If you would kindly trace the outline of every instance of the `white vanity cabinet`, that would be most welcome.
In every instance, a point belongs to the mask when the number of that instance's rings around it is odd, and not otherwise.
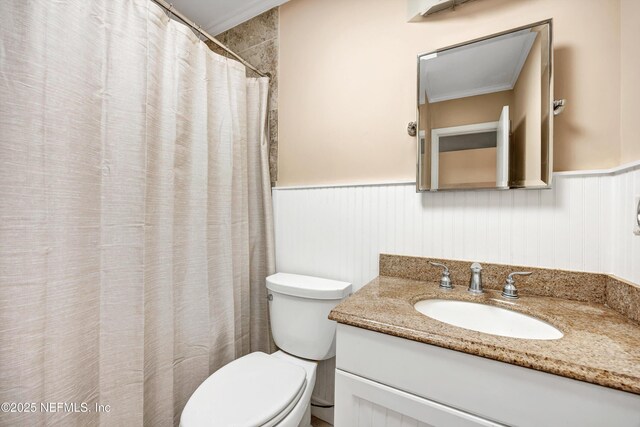
[[[337,333],[335,427],[386,426],[432,426],[437,427],[514,425],[519,426],[640,427],[640,396],[617,390],[413,341],[339,323]]]

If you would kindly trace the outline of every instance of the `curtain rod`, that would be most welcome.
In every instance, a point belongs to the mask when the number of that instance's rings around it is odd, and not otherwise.
[[[167,12],[176,16],[176,17],[219,47],[227,52],[244,65],[262,77],[272,77],[269,73],[260,71],[237,54],[205,31],[201,29],[201,27],[194,22],[190,21],[187,17],[173,7],[173,5],[163,0],[152,0],[157,4],[167,11]]]

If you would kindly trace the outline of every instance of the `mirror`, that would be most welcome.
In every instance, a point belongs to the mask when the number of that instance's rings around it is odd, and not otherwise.
[[[418,93],[417,142],[418,148],[417,191],[430,191],[475,189],[550,188],[552,173],[552,67],[551,21],[546,21],[418,56]]]

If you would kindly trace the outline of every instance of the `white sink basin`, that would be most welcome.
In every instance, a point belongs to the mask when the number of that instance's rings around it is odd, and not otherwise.
[[[498,307],[464,301],[433,299],[418,301],[414,306],[417,311],[433,319],[459,327],[489,334],[508,337],[535,340],[551,340],[563,337],[563,333],[548,323],[530,316]]]

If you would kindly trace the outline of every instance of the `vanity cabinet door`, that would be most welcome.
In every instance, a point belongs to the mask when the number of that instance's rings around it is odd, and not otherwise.
[[[382,384],[336,369],[336,397],[335,420],[335,427],[440,427],[454,427],[498,426],[502,425],[481,418]]]
[[[337,372],[348,373],[358,378],[365,379],[392,390],[400,390],[425,402],[438,402],[446,408],[456,408],[464,414],[473,414],[481,420],[489,419],[502,424],[523,427],[563,427],[568,426],[591,427],[640,427],[640,395],[634,394],[505,363],[351,326],[339,324],[337,330]],[[336,414],[343,410],[342,406],[353,407],[353,398],[346,403],[336,396]],[[351,427],[358,425],[347,423],[341,425]],[[420,420],[430,419],[413,416]],[[467,424],[451,423],[452,426]]]

